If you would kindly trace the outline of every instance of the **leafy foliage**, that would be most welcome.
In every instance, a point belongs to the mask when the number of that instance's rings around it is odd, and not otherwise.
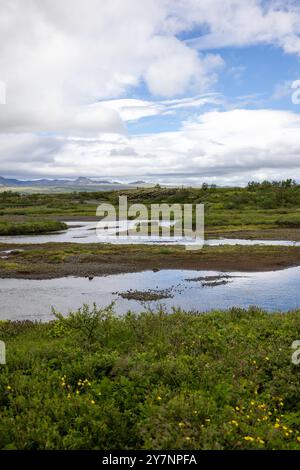
[[[205,314],[175,310],[169,315],[161,308],[156,312],[129,313],[123,317],[116,317],[111,306],[106,310],[84,307],[65,318],[56,313],[56,319],[48,324],[25,322],[0,322],[0,337],[7,342],[7,365],[0,368],[0,449],[159,449],[300,449],[300,422],[299,401],[300,377],[298,368],[291,361],[291,343],[300,337],[300,311],[270,314],[255,308],[245,310],[237,308]]]

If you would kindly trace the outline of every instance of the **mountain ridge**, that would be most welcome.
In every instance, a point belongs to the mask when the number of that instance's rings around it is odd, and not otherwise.
[[[0,175],[0,186],[16,187],[33,186],[88,186],[107,185],[116,185],[125,186],[147,184],[143,181],[137,181],[129,183],[124,183],[119,181],[102,179],[95,179],[87,177],[79,177],[73,180],[63,179],[53,179],[43,178],[35,180],[20,180],[16,178],[6,178]]]

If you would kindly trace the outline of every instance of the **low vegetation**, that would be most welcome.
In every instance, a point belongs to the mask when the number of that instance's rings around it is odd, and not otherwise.
[[[267,271],[300,265],[300,246],[241,246],[234,245],[204,246],[201,250],[190,251],[181,246],[147,245],[124,245],[102,244],[46,243],[41,245],[25,244],[2,244],[0,251],[0,277],[21,278],[54,278],[68,276],[78,276],[85,277],[150,270],[156,271],[162,269],[181,269],[229,271]]]
[[[67,229],[67,225],[63,223],[58,221],[48,220],[36,220],[19,222],[7,221],[0,220],[0,236],[17,235],[32,235],[37,234],[48,233]]]
[[[250,230],[254,228],[262,230],[279,227],[300,227],[300,186],[291,179],[279,182],[266,182],[259,183],[251,182],[244,188],[239,187],[221,188],[204,184],[200,188],[182,187],[163,187],[157,186],[150,188],[131,189],[119,191],[109,191],[38,194],[22,194],[10,191],[0,192],[0,220],[10,220],[16,218],[38,218],[45,217],[50,219],[79,217],[84,216],[95,216],[97,206],[102,202],[109,202],[117,207],[119,195],[127,195],[129,203],[142,203],[148,206],[152,203],[182,204],[187,203],[203,203],[205,207],[205,226],[207,231],[215,231],[224,232],[232,230],[236,231],[245,229]]]
[[[293,341],[300,338],[300,311],[269,314],[253,307],[248,310],[234,309],[201,314],[176,310],[169,315],[163,311],[128,314],[121,318],[115,317],[112,306],[102,310],[85,306],[81,310],[72,313],[66,318],[55,312],[56,320],[47,324],[24,322],[0,322],[0,339],[7,343],[7,365],[0,368],[0,449],[300,449],[300,414],[299,410],[300,382],[299,366],[293,365],[291,359]]]

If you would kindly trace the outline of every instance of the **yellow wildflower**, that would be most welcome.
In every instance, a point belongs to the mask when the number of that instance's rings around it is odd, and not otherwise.
[[[237,421],[236,420],[232,420],[230,423],[236,426],[238,426],[239,425]]]

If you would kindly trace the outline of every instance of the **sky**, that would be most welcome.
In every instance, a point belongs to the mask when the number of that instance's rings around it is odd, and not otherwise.
[[[143,180],[149,182],[196,185],[206,182],[221,185],[242,185],[252,180],[293,178],[300,182],[300,0],[0,0],[0,175],[22,179],[87,177],[125,181]]]

